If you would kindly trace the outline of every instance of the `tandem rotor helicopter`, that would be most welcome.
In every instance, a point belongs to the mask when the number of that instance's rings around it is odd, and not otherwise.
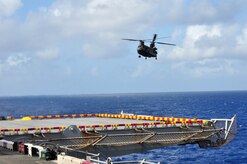
[[[156,39],[160,39],[162,38],[157,38],[157,34],[154,34],[153,39],[140,39],[142,40],[134,39],[129,39],[125,38],[121,40],[134,41],[139,41],[139,44],[137,48],[137,51],[139,55],[139,58],[141,58],[141,56],[145,57],[145,59],[154,57],[157,61],[157,54],[158,54],[156,46],[155,48],[155,43],[160,44],[172,46],[176,46],[175,44],[162,42],[157,42]],[[144,42],[148,42],[146,41],[151,41],[150,46],[145,45]],[[166,37],[161,37],[164,38]]]

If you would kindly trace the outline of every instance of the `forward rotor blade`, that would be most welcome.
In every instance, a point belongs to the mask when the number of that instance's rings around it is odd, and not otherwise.
[[[160,42],[156,42],[154,43],[167,45],[173,46],[176,46],[176,44],[168,43]]]
[[[123,39],[121,40],[133,41],[140,41],[142,40],[132,39]]]

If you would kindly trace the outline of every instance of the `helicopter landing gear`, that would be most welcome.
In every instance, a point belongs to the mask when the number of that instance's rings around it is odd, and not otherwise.
[[[154,58],[157,60],[157,57]]]
[[[148,57],[145,57],[145,61],[147,58]]]
[[[137,56],[140,58],[141,58],[141,55]]]

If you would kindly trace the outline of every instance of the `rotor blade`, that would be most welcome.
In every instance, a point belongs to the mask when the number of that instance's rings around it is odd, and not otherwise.
[[[163,37],[157,37],[156,40],[167,38],[170,38],[172,36],[167,36]],[[142,39],[145,41],[152,41],[154,39]]]
[[[152,42],[155,42],[156,38],[157,38],[157,34],[154,34]]]
[[[135,41],[139,41],[141,40],[133,39],[124,39],[126,38],[122,39],[122,40]]]
[[[163,36],[165,37],[160,37],[156,38],[156,40],[159,39],[170,38],[172,36]]]
[[[176,46],[176,44],[169,43],[159,42],[154,42],[158,44],[171,45],[172,46]]]

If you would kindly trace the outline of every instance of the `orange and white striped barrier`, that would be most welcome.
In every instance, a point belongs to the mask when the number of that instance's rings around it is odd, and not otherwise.
[[[167,125],[179,126],[183,125],[188,126],[192,125],[195,123],[203,126],[204,125],[208,123],[208,120],[197,119],[195,118],[192,119],[186,118],[162,117],[149,116],[137,115],[114,114],[109,114],[105,113],[107,114],[72,114],[54,115],[50,115],[42,116],[44,115],[34,116],[25,116],[34,119],[50,119],[67,118],[71,118],[92,117],[112,118],[123,119],[133,119],[153,121],[154,122],[142,123],[120,124],[115,124],[109,125],[111,124],[103,125],[98,125],[78,126],[78,128],[82,130],[95,129],[108,129],[113,128],[111,129],[124,128],[134,128],[141,127],[145,128],[152,127],[156,127],[161,125],[169,126]],[[5,129],[0,129],[0,135],[1,133],[12,132],[16,132],[16,133],[20,132],[41,131],[50,132],[55,130],[58,131],[63,131],[66,127],[62,126],[58,126],[56,127],[47,127],[25,128],[21,128],[13,129],[15,128]],[[9,120],[14,118],[9,116]]]

